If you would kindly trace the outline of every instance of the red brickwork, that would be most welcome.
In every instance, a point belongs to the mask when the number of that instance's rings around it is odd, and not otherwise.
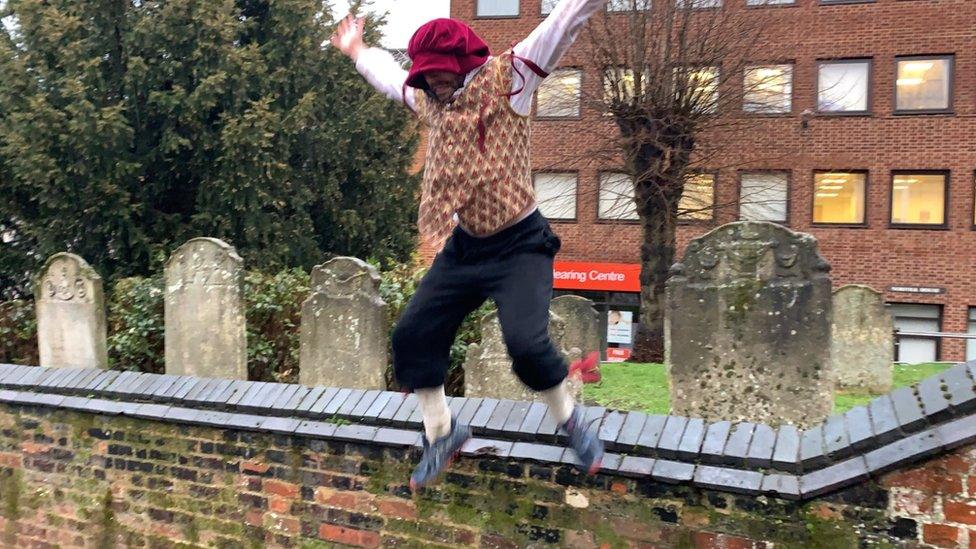
[[[966,332],[967,306],[976,306],[976,280],[970,267],[976,263],[976,233],[973,229],[976,158],[976,42],[976,3],[969,0],[889,0],[847,5],[820,5],[817,0],[797,0],[794,7],[751,8],[769,18],[771,50],[786,49],[794,66],[792,114],[763,119],[734,136],[737,160],[750,160],[749,169],[773,169],[790,171],[789,227],[815,235],[833,269],[834,286],[858,282],[885,291],[892,285],[940,286],[947,289],[946,295],[920,297],[887,291],[886,299],[893,302],[920,302],[944,305],[943,331]],[[533,166],[538,170],[579,171],[577,221],[554,223],[564,245],[559,260],[638,262],[640,231],[637,225],[597,221],[597,172],[609,166],[588,156],[595,135],[605,135],[613,130],[602,116],[586,106],[580,120],[536,120],[533,127]],[[895,55],[954,54],[953,115],[893,115]],[[950,170],[947,230],[889,229],[891,170]],[[813,116],[804,130],[800,113],[816,107],[817,59],[871,57],[871,116]],[[869,170],[865,228],[825,228],[812,226],[812,191],[814,170]],[[452,0],[451,16],[469,21],[497,53],[525,36],[540,22],[539,0],[521,0],[521,17],[510,19],[475,19],[475,0]],[[735,204],[738,191],[738,170],[722,168],[718,174],[717,203]],[[717,212],[715,225],[683,227],[678,233],[681,246],[710,227],[737,219],[735,206]],[[948,339],[942,348],[943,360],[963,359],[964,342]],[[586,66],[578,47],[564,59],[563,66]],[[585,73],[583,83],[584,93],[598,89],[598,75]],[[726,0],[726,5],[740,10],[746,0]]]

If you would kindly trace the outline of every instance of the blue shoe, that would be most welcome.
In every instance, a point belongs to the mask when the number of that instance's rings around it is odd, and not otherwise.
[[[471,429],[466,425],[457,424],[456,418],[452,418],[450,431],[446,436],[439,438],[432,443],[428,442],[426,436],[422,436],[424,449],[420,461],[411,475],[410,480],[410,489],[414,491],[431,483],[445,470],[451,465],[459,453],[461,448],[467,440],[471,438]]]
[[[595,474],[601,467],[604,454],[604,446],[598,435],[598,430],[590,429],[590,425],[583,425],[583,407],[576,405],[570,418],[561,428],[569,437],[568,446],[574,450],[580,462],[580,468],[591,475]]]

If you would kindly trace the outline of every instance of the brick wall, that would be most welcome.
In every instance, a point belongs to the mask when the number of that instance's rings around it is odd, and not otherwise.
[[[918,466],[888,474],[878,483],[866,483],[804,503],[767,497],[744,496],[615,475],[580,476],[569,466],[549,466],[521,460],[482,458],[461,459],[441,486],[413,495],[405,483],[415,452],[397,448],[175,424],[46,408],[0,405],[0,532],[7,547],[257,547],[327,547],[332,545],[418,547],[450,546],[521,547],[534,542],[573,547],[857,547],[859,543],[900,545],[914,539],[923,546],[953,547],[976,541],[975,448],[968,447]]]
[[[976,3],[968,0],[918,1],[886,0],[860,4],[821,6],[817,0],[797,0],[795,6],[768,8],[770,48],[788,48],[794,67],[793,114],[764,119],[735,134],[735,160],[749,159],[752,167],[790,171],[789,226],[817,237],[827,260],[832,264],[835,284],[863,283],[886,292],[886,300],[896,302],[944,304],[943,331],[965,332],[967,307],[976,305],[976,281],[963,266],[976,262],[976,234],[973,230],[974,191],[976,108]],[[578,220],[554,224],[565,245],[559,259],[619,262],[638,262],[640,231],[637,225],[597,221],[597,173],[609,164],[590,155],[596,137],[612,134],[612,128],[598,113],[585,109],[580,120],[540,120],[534,122],[533,159],[535,168],[579,171]],[[894,56],[955,53],[954,115],[893,116]],[[808,129],[802,129],[799,112],[815,108],[816,62],[820,58],[873,57],[870,117],[812,117]],[[891,170],[943,169],[951,172],[946,230],[888,229]],[[865,228],[824,228],[811,226],[813,171],[832,169],[869,170]],[[468,21],[499,52],[528,34],[541,20],[538,0],[521,0],[521,17],[510,19],[474,19],[475,0],[452,0],[450,16]],[[735,205],[738,190],[738,168],[718,170],[717,201]],[[737,212],[734,206],[717,211],[715,224],[683,226],[678,235],[681,246],[715,225],[735,220]],[[945,295],[923,297],[886,291],[890,285],[922,285],[946,287]],[[942,350],[944,360],[961,360],[965,349],[961,340],[946,340]],[[571,51],[562,64],[566,66],[586,66],[579,51]],[[597,90],[599,82],[592,70],[584,74],[584,90]],[[744,2],[726,0],[726,5],[739,10]]]

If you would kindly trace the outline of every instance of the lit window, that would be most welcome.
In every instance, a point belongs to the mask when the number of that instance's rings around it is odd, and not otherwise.
[[[607,5],[607,12],[621,12],[641,10],[649,10],[651,5],[651,0],[608,0]],[[554,5],[559,2],[553,2]]]
[[[549,219],[571,220],[576,218],[577,177],[576,173],[539,173],[534,175],[534,183],[536,195],[536,199],[542,214]]]
[[[519,16],[519,0],[477,0],[477,6],[476,15],[480,17],[494,17]]]
[[[679,93],[679,100],[680,104],[689,106],[696,110],[707,112],[715,112],[719,97],[719,67],[675,67],[674,71],[676,92]],[[687,90],[689,96],[681,98],[680,93]]]
[[[696,9],[722,7],[722,0],[677,0],[676,6],[680,8],[689,8]]]
[[[787,218],[787,199],[788,177],[787,173],[745,173],[741,175],[740,194],[740,219],[747,221],[767,221],[784,223]]]
[[[939,332],[941,325],[942,308],[938,305],[914,304],[889,304],[888,309],[893,319],[896,331],[913,333],[917,334]],[[938,360],[938,339],[934,337],[917,335],[912,336],[904,335],[897,335],[898,345],[897,362],[913,364],[933,362]]]
[[[945,221],[945,198],[946,174],[897,174],[893,176],[892,195],[891,223],[895,224],[918,225],[943,225]]]
[[[715,174],[693,174],[686,177],[683,192],[678,207],[678,216],[680,220],[699,221],[713,220]]]
[[[952,64],[952,57],[941,58],[906,58],[897,60],[896,101],[896,111],[921,111],[948,110],[951,105],[951,96],[950,87]]]
[[[845,173],[830,172],[815,174],[814,204],[813,223],[859,224],[864,222],[864,214],[866,173]]]
[[[796,0],[747,0],[747,5],[750,6],[780,5],[785,5],[794,4]]]
[[[628,174],[612,173],[605,173],[600,175],[599,208],[599,219],[636,220],[638,216],[634,199],[634,186],[632,178]]]
[[[822,112],[868,112],[869,76],[871,64],[869,60],[852,60],[850,61],[839,61],[821,62],[819,66],[818,89],[818,109]]]
[[[576,117],[580,115],[580,88],[582,71],[574,69],[560,69],[555,71],[542,83],[537,92],[537,117]]]
[[[791,103],[792,93],[792,77],[793,69],[792,65],[774,65],[772,66],[750,67],[745,70],[744,85],[744,103],[743,107],[746,112],[768,114],[789,113],[792,107]]]
[[[553,10],[560,0],[541,0],[541,11],[542,15],[548,15]]]
[[[967,334],[976,335],[976,307],[969,307],[968,324]],[[976,360],[976,339],[968,339],[967,342],[966,361]]]
[[[605,70],[604,77],[604,84],[605,102],[611,104],[618,100],[623,101],[627,101],[633,98],[635,94],[635,77],[633,69],[627,68],[615,68]],[[646,81],[642,76],[642,82]]]

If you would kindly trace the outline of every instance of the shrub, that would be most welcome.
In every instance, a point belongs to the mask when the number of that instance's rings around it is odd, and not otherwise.
[[[298,381],[299,366],[301,307],[309,292],[310,276],[301,269],[283,270],[273,276],[252,271],[245,275],[245,291],[247,334],[247,352],[249,379],[254,380],[294,383]]]
[[[33,301],[27,300],[16,300],[0,303],[0,363],[35,365],[39,364],[39,358],[37,342],[37,325]]]
[[[108,351],[110,367],[116,369],[156,373],[163,373],[164,369],[164,285],[161,275],[151,278],[136,277],[121,279],[111,288],[108,303]]]

